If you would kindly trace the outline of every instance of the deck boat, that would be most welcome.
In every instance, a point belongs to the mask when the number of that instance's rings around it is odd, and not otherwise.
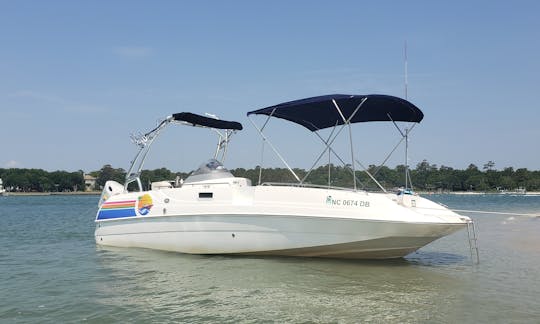
[[[140,149],[127,174],[125,184],[107,180],[100,200],[96,221],[95,237],[97,244],[122,247],[136,247],[195,254],[246,254],[360,259],[378,259],[403,257],[437,239],[464,228],[473,222],[470,218],[460,215],[441,205],[419,196],[407,187],[398,192],[388,192],[383,187],[381,192],[371,192],[357,188],[356,165],[351,142],[353,189],[308,184],[305,176],[302,180],[289,166],[262,131],[270,118],[281,118],[305,127],[314,133],[326,128],[333,128],[332,135],[326,140],[318,135],[326,147],[321,155],[325,153],[337,155],[331,146],[341,131],[358,122],[382,121],[419,123],[424,114],[410,102],[396,97],[380,95],[328,95],[289,102],[249,112],[248,117],[263,139],[282,160],[299,182],[291,184],[259,183],[253,186],[250,179],[233,176],[222,164],[231,136],[242,128],[241,123],[216,119],[190,113],[179,113],[169,116],[150,132],[133,139]],[[142,167],[150,146],[165,126],[177,123],[211,129],[218,133],[218,144],[214,157],[202,165],[183,181],[156,182],[147,190],[143,189],[140,178]],[[252,118],[256,115],[266,115],[264,127],[257,126]]]

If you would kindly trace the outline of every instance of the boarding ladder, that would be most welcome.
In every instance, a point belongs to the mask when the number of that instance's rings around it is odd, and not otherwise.
[[[467,221],[467,230],[469,245],[471,258],[471,262],[474,264],[479,264],[480,260],[479,259],[479,252],[477,242],[477,238],[475,226],[474,222],[471,218],[471,220]]]

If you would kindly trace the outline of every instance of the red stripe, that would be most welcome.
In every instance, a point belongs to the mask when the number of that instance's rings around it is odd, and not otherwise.
[[[105,202],[104,205],[109,205],[126,204],[132,204],[134,205],[136,201],[137,200],[131,200],[129,201],[119,201],[109,202]]]

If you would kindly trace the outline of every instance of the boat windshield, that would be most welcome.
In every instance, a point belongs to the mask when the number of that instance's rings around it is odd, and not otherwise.
[[[222,163],[215,159],[211,159],[206,162],[200,165],[198,169],[193,172],[185,181],[184,183],[190,183],[209,180],[234,177],[222,164]]]

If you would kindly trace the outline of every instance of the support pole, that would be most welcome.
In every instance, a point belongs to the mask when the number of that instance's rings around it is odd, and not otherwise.
[[[356,191],[357,189],[355,171],[355,162],[353,146],[352,133],[350,121],[348,125],[349,131],[350,146],[351,154],[352,166],[353,174],[354,190]]]
[[[405,189],[409,189],[409,182],[412,190],[412,183],[409,170],[408,155],[408,136],[409,134],[416,125],[417,124],[413,124],[411,128],[405,128],[405,132],[403,132],[389,114],[387,114],[387,115],[401,135],[402,135],[402,141],[404,138],[405,142]]]
[[[314,132],[321,140],[326,146],[325,147],[325,148],[318,157],[312,165],[306,174],[302,179],[300,183],[302,184],[306,180],[313,170],[316,165],[322,157],[326,151],[337,137],[343,128],[343,125],[340,129],[334,138],[332,138],[332,136],[337,126],[337,124],[336,124],[333,129],[331,133],[326,141],[316,132]]]
[[[285,165],[299,183],[301,182],[300,178],[298,176],[292,169],[273,145],[267,138],[249,116],[248,119],[256,129],[265,142],[267,142],[270,147],[278,157]]]
[[[262,137],[261,154],[261,160],[259,166],[259,172],[258,185],[260,185],[262,180],[262,168],[264,157],[264,153],[265,139],[266,138]],[[271,114],[267,117],[262,127],[261,128],[259,133],[262,133],[267,124],[274,113],[275,111],[275,109],[274,109]],[[251,121],[253,125],[253,123],[250,118],[250,122]]]
[[[363,183],[355,177],[355,176],[354,172],[353,174],[351,168],[347,167],[347,165],[343,159],[333,150],[331,146],[328,146],[328,150],[338,159],[345,168],[349,170],[357,182],[359,182],[363,187]],[[323,138],[316,132],[313,133],[324,143],[325,142]]]
[[[328,149],[328,187],[332,186],[331,185],[331,154],[329,153],[331,153]]]
[[[351,123],[350,123],[353,118],[367,99],[367,97],[365,97],[356,108],[350,116],[346,119],[337,103],[333,98],[332,101],[334,105],[341,117],[344,122],[344,126],[348,124],[349,130],[350,144],[351,154],[353,177],[354,188],[355,192],[357,188],[356,184],[355,167],[355,166],[352,136]]]
[[[408,188],[409,169],[408,164],[408,137],[409,129],[405,128],[405,190],[409,189]]]
[[[258,185],[262,184],[261,183],[262,175],[262,163],[263,165],[264,152],[265,140],[263,139],[261,147],[261,161],[259,166],[259,170]]]

